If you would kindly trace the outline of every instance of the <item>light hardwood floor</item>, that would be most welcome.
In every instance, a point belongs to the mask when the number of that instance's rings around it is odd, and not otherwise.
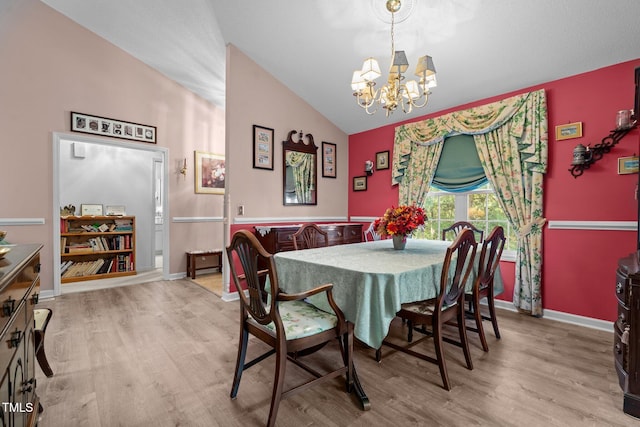
[[[55,376],[47,379],[38,368],[37,390],[45,409],[40,420],[40,427],[101,426],[260,426],[267,421],[273,374],[273,358],[244,372],[237,400],[228,398],[238,341],[238,303],[225,303],[212,293],[187,280],[149,282],[138,285],[67,294],[52,300],[42,301],[39,306],[52,308],[54,313],[45,338],[46,351]],[[354,398],[344,392],[343,381],[336,380],[313,388],[281,402],[277,425],[282,426],[550,426],[640,426],[640,421],[622,413],[622,395],[613,366],[612,334],[499,310],[502,340],[498,340],[488,331],[489,353],[482,352],[478,339],[470,334],[474,371],[466,370],[461,349],[447,344],[447,361],[453,388],[449,393],[442,388],[437,366],[385,348],[382,364],[375,363],[373,350],[357,344],[355,356],[359,376],[373,408],[365,413],[359,409]],[[400,322],[393,322],[391,334],[404,337],[405,332]],[[300,370],[288,364],[289,384],[293,384]],[[249,356],[264,348],[253,340]],[[328,354],[326,349],[309,357]],[[429,340],[424,348],[433,347]]]

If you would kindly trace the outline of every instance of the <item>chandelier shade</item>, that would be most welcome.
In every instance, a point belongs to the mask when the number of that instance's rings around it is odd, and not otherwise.
[[[406,113],[411,112],[413,108],[420,108],[427,105],[430,89],[437,86],[435,67],[431,56],[427,55],[420,57],[415,71],[418,81],[414,80],[405,81],[405,74],[409,67],[409,63],[403,50],[395,51],[394,30],[394,15],[401,9],[401,0],[387,0],[386,5],[387,9],[391,14],[391,56],[389,73],[386,84],[379,89],[375,89],[375,80],[382,75],[378,61],[372,57],[366,58],[361,69],[355,71],[352,76],[351,87],[357,103],[361,107],[369,114],[374,114],[377,110],[377,106],[382,106],[388,116],[399,107]]]

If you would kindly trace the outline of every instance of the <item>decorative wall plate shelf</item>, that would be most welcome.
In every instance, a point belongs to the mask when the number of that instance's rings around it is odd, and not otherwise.
[[[591,165],[602,158],[605,153],[609,153],[614,146],[619,143],[622,138],[633,129],[637,128],[637,124],[635,121],[632,126],[625,128],[612,130],[609,135],[602,139],[601,143],[597,144],[592,147],[587,146],[582,153],[578,145],[574,151],[574,159],[572,163],[572,166],[569,171],[575,179],[576,178],[582,175],[585,170],[589,169]]]

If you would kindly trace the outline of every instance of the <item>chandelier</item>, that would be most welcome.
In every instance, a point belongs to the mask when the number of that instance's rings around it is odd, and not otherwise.
[[[432,58],[427,55],[420,57],[414,74],[420,79],[405,81],[405,73],[409,65],[404,51],[395,51],[394,33],[395,15],[401,8],[401,0],[386,0],[386,8],[391,14],[391,63],[387,83],[379,89],[375,89],[375,80],[381,76],[380,68],[377,60],[372,57],[366,59],[361,70],[354,71],[351,86],[358,105],[366,110],[366,114],[373,114],[378,110],[376,104],[385,109],[387,117],[400,106],[403,112],[410,113],[414,107],[419,108],[425,107],[428,101],[429,89],[437,86],[435,69]]]

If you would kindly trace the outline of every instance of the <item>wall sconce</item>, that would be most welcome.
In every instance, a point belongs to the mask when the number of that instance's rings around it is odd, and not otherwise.
[[[187,165],[187,162],[185,157],[184,160],[182,168],[179,171],[180,175],[181,173],[186,180]]]
[[[365,163],[365,172],[367,176],[371,176],[373,173],[373,168],[374,166],[373,161],[369,160],[368,159]]]
[[[636,123],[635,121],[625,127],[618,128],[614,130],[606,137],[602,139],[601,143],[597,144],[593,147],[586,146],[579,144],[574,148],[572,166],[569,171],[575,179],[576,178],[582,175],[585,170],[589,169],[591,165],[602,158],[604,154],[609,153],[614,146],[619,143],[622,138],[630,131],[636,127]]]

